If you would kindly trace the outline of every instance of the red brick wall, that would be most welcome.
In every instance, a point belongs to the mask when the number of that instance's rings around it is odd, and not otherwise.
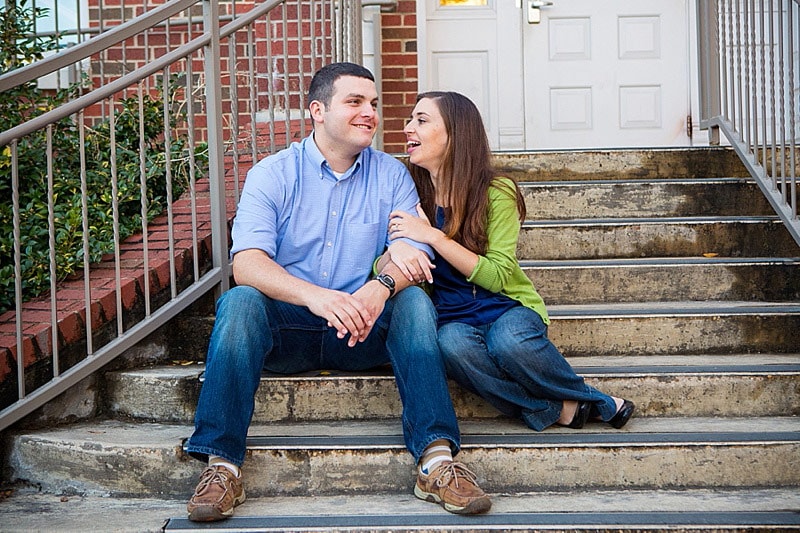
[[[303,97],[314,71],[329,61],[333,52],[329,24],[322,21],[330,19],[331,4],[315,3],[314,40],[307,36],[311,33],[311,7],[300,0],[295,0],[273,10],[268,17],[257,20],[253,28],[253,50],[249,49],[246,30],[239,30],[233,39],[222,41],[221,51],[222,111],[229,114],[233,108],[232,91],[236,91],[238,98],[238,125],[248,135],[250,128],[249,100],[250,96],[250,81],[247,75],[251,55],[256,73],[255,89],[256,109],[262,113],[270,108],[281,110],[289,108],[295,111],[301,107],[301,92]],[[147,41],[142,33],[126,41],[124,53],[121,46],[110,49],[92,58],[92,87],[99,87],[188,42],[199,35],[202,30],[202,13],[195,8],[194,13],[197,24],[189,29],[185,24],[172,23],[169,27],[157,27],[148,32]],[[150,9],[166,0],[126,0],[124,13],[118,0],[90,0],[90,26],[100,26],[101,2],[103,27],[110,28],[143,13],[145,4]],[[206,139],[205,106],[201,95],[195,99],[195,133],[198,140]],[[197,88],[203,84],[204,75],[202,53],[192,55],[193,87]],[[240,15],[257,6],[254,0],[238,0],[235,4],[235,12]],[[170,75],[177,78],[182,87],[185,82],[179,75],[187,69],[184,61],[170,67]],[[234,9],[231,1],[220,2],[220,16],[231,15]],[[96,121],[103,113],[99,105],[87,111],[86,116],[91,121]],[[224,139],[232,139],[231,121],[229,117],[223,120]],[[163,72],[158,72],[145,86],[154,89],[161,81]],[[234,38],[236,46],[232,65],[228,47]],[[280,19],[284,11],[288,20],[285,25]],[[312,49],[316,59],[312,63]],[[264,128],[260,122],[255,128]],[[299,38],[300,32],[307,37]],[[293,121],[293,128],[299,123]],[[297,73],[302,66],[302,74]]]
[[[418,72],[416,26],[416,0],[399,0],[397,10],[391,13],[383,13],[381,17],[382,29],[382,76],[383,92],[382,96],[384,132],[384,150],[393,154],[405,153],[405,137],[402,131],[406,121],[412,111],[418,88]]]

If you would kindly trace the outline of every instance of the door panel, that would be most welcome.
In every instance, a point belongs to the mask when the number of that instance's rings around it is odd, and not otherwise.
[[[491,145],[495,149],[524,149],[524,123],[523,77],[521,43],[522,39],[521,24],[517,10],[509,10],[505,4],[514,5],[512,0],[488,0],[481,6],[465,4],[445,5],[439,0],[424,0],[424,11],[417,20],[426,20],[426,45],[420,63],[420,91],[433,90],[452,90],[460,92],[471,98],[482,113]],[[505,66],[510,61],[514,68],[500,67],[501,60]],[[506,57],[511,52],[515,57]]]

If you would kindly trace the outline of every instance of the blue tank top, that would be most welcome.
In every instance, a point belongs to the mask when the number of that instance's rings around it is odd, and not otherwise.
[[[509,309],[521,304],[501,293],[494,293],[467,281],[466,277],[436,253],[434,260],[436,267],[433,273],[434,277],[432,299],[438,313],[438,323],[439,327],[450,322],[460,322],[475,326],[479,326],[493,322]],[[444,209],[437,205],[435,224],[437,228],[442,229],[445,221]]]

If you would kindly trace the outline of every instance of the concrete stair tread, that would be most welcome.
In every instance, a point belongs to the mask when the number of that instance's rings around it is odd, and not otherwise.
[[[583,188],[594,185],[612,185],[616,186],[625,185],[644,185],[648,184],[685,185],[705,184],[709,185],[718,184],[739,184],[743,183],[754,184],[756,183],[754,179],[749,177],[699,177],[689,178],[683,177],[667,179],[652,178],[648,179],[631,178],[615,179],[585,179],[572,181],[566,180],[557,180],[523,181],[518,182],[521,187],[525,187],[546,188],[550,187],[563,188]]]
[[[671,373],[675,371],[683,373],[707,373],[742,372],[763,373],[786,372],[796,373],[800,371],[800,354],[702,354],[698,355],[675,355],[627,356],[617,355],[566,357],[576,372],[582,375],[595,375],[607,373],[633,375]],[[184,361],[173,364],[138,368],[114,372],[114,374],[153,380],[166,379],[170,380],[202,378],[205,364],[201,361]],[[308,380],[331,379],[335,380],[352,379],[361,380],[382,379],[393,376],[390,366],[386,366],[374,370],[358,372],[331,370],[313,371],[289,375],[264,373],[261,379],[300,380]]]
[[[519,421],[503,418],[484,420],[460,420],[464,449],[480,447],[578,445],[621,445],[628,443],[722,442],[726,439],[739,442],[800,441],[800,417],[786,416],[782,417],[679,417],[635,418],[621,430],[616,430],[603,423],[591,423],[579,431],[553,426],[542,432],[532,431]],[[344,421],[339,420],[327,422],[280,422],[251,425],[248,435],[249,445],[261,448],[304,449],[325,449],[404,448],[399,420],[372,420]],[[49,442],[84,450],[150,448],[174,448],[192,433],[192,426],[187,424],[137,423],[118,420],[79,423],[66,427],[27,431],[22,438],[41,443]]]
[[[607,318],[618,317],[683,316],[721,316],[744,315],[794,315],[800,313],[800,302],[769,302],[735,301],[655,301],[651,302],[598,303],[594,304],[560,304],[548,306],[548,314],[555,319],[600,317]]]
[[[104,529],[123,533],[153,531],[227,530],[243,529],[266,531],[270,528],[297,530],[303,526],[341,528],[367,523],[371,530],[380,528],[402,531],[403,524],[418,530],[426,525],[452,528],[523,529],[527,526],[567,527],[591,523],[596,531],[606,527],[631,526],[645,514],[651,525],[663,520],[671,525],[697,523],[710,524],[716,518],[718,523],[733,524],[796,525],[800,517],[800,490],[788,489],[713,490],[693,489],[676,491],[664,490],[624,490],[558,491],[492,494],[493,506],[490,513],[481,517],[459,517],[445,512],[438,507],[417,499],[409,493],[298,497],[285,496],[250,498],[236,510],[234,518],[218,524],[193,524],[185,519],[185,500],[131,499],[85,496],[61,496],[19,491],[3,503],[3,531],[24,533],[32,530],[87,531],[96,530],[98,517],[102,517]]]
[[[527,220],[522,224],[522,228],[529,228],[553,226],[567,226],[571,227],[580,226],[602,227],[609,226],[646,225],[695,224],[731,224],[738,223],[759,224],[768,223],[783,224],[778,216],[763,215],[765,216],[693,216],[635,217],[611,218],[580,218],[545,220]]]
[[[717,266],[733,266],[752,265],[759,266],[782,265],[800,265],[800,257],[704,257],[654,257],[630,258],[580,259],[546,260],[520,260],[519,264],[523,269],[530,268],[611,268],[649,266],[667,267],[672,266],[702,265]]]

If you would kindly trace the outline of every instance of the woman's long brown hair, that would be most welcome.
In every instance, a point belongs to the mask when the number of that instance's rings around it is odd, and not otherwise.
[[[494,180],[496,175],[491,162],[491,152],[480,112],[470,99],[456,92],[432,91],[417,95],[417,101],[428,98],[435,103],[443,119],[448,139],[445,156],[437,179],[440,188],[439,197],[446,206],[447,222],[443,230],[447,236],[477,254],[485,255],[487,246],[488,192],[489,186],[504,187],[501,183]],[[409,169],[416,185],[423,209],[432,220],[435,216],[436,195],[429,171],[409,162]],[[526,212],[524,199],[517,185],[515,181],[512,190],[505,191],[516,198],[520,221],[524,220]]]

